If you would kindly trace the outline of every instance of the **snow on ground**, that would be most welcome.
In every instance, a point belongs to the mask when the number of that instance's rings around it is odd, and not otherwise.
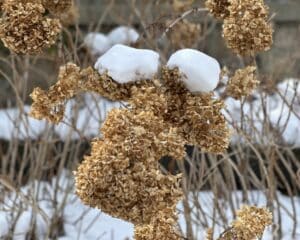
[[[183,49],[174,53],[170,58],[166,66],[171,69],[177,67],[183,76],[182,80],[188,89],[192,92],[209,92],[214,90],[217,86],[219,81],[221,69],[219,64],[217,60],[197,50],[191,49]]]
[[[102,33],[95,32],[91,32],[86,35],[84,39],[84,44],[90,51],[92,55],[97,56],[102,55],[114,45],[117,44],[121,44],[128,45],[136,43],[139,38],[139,33],[134,29],[130,27],[124,26],[120,26],[115,28],[110,32],[106,35]]]
[[[96,209],[92,209],[82,204],[74,193],[72,175],[69,171],[64,171],[59,178],[53,178],[51,182],[35,182],[26,186],[21,189],[21,194],[12,193],[4,198],[4,204],[0,204],[0,238],[7,234],[8,229],[11,225],[11,218],[16,217],[17,211],[12,215],[11,209],[23,209],[16,223],[14,240],[21,240],[25,239],[25,235],[32,225],[32,216],[36,216],[37,226],[36,233],[39,239],[45,239],[50,219],[55,215],[55,209],[59,209],[63,222],[64,235],[58,238],[60,240],[83,239],[119,240],[132,239],[133,235],[133,225],[129,223],[109,216]],[[220,233],[225,227],[221,220],[220,214],[214,211],[213,207],[215,199],[212,192],[201,192],[196,194],[189,194],[189,200],[190,206],[196,206],[200,204],[204,213],[197,212],[196,208],[192,207],[192,214],[193,228],[196,235],[196,239],[204,239],[206,226],[212,227],[212,219],[215,213],[216,218],[215,233]],[[289,198],[277,192],[277,196],[279,204],[274,203],[275,209],[274,224],[279,224],[278,212],[280,210],[283,235],[283,240],[300,239],[300,213],[300,197]],[[262,207],[266,206],[267,201],[263,192],[259,191],[248,191],[248,204]],[[230,204],[219,199],[221,205],[222,215],[226,217],[229,223],[233,217],[233,212]],[[241,192],[232,192],[233,206],[235,209],[239,208],[243,205]],[[178,203],[179,223],[184,233],[186,222],[182,213],[182,203]],[[295,230],[296,238],[291,238],[294,224],[292,216],[296,216],[297,224]],[[273,236],[270,228],[265,234],[263,240],[272,240]],[[293,203],[295,207],[295,212],[293,212]],[[32,200],[33,197],[38,200]]]
[[[130,82],[134,82],[140,80],[152,79],[157,73],[160,65],[160,58],[158,53],[154,51],[150,50],[142,49],[138,49],[119,44],[115,45],[103,55],[98,59],[95,65],[95,69],[101,74],[107,74],[115,81],[121,84]]]
[[[6,109],[0,110],[0,139],[10,140],[11,139],[18,139],[22,140],[27,139],[36,139],[46,132],[54,128],[54,134],[58,135],[62,140],[67,139],[77,139],[83,137],[93,137],[99,135],[99,129],[106,116],[107,112],[113,108],[119,108],[121,103],[111,102],[95,94],[85,93],[82,98],[82,107],[79,102],[73,99],[67,102],[65,116],[62,123],[54,126],[45,121],[40,121],[27,116],[30,111],[30,106],[24,106],[23,110],[16,108]]]

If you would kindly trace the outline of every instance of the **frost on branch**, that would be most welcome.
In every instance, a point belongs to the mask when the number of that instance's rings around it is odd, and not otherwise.
[[[182,76],[182,80],[189,91],[194,92],[208,92],[212,91],[217,87],[219,80],[221,71],[220,66],[217,60],[199,51],[191,49],[184,49],[176,52],[171,56],[166,66],[171,69],[178,68]]]
[[[160,63],[159,58],[159,54],[151,50],[137,49],[123,45],[118,44],[114,46],[102,56],[98,59],[95,65],[95,69],[98,70],[99,74],[106,74],[111,77],[115,81],[121,84],[154,78],[158,71]]]

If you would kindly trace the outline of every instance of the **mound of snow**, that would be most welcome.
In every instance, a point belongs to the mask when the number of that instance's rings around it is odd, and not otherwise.
[[[166,66],[171,69],[178,67],[183,77],[182,79],[188,89],[192,92],[209,92],[213,90],[217,87],[219,81],[221,70],[220,66],[217,60],[199,51],[191,49],[183,49],[174,53],[170,58]]]
[[[114,46],[102,56],[98,59],[94,67],[101,74],[107,73],[111,78],[117,82],[122,84],[130,82],[134,82],[140,80],[152,79],[158,71],[160,63],[159,59],[159,55],[156,51],[141,49],[137,49],[123,45],[118,44]]]
[[[134,29],[129,27],[123,26],[119,26],[111,31],[108,35],[108,37],[113,45],[118,44],[123,44],[128,45],[137,42],[137,41],[139,37],[139,33]]]
[[[106,52],[112,45],[110,39],[105,35],[101,33],[98,33],[92,32],[88,34],[87,35],[84,39],[84,43],[86,47],[90,49],[91,53],[94,55],[100,55]]]

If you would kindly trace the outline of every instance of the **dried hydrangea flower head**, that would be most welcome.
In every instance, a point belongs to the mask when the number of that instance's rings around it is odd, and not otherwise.
[[[259,83],[256,73],[256,67],[254,66],[249,66],[247,67],[242,69],[238,69],[235,73],[230,79],[226,87],[226,93],[230,96],[236,99],[242,99],[240,98],[249,96]]]
[[[44,48],[48,47],[55,43],[57,36],[61,32],[61,27],[59,20],[47,18],[43,16],[45,9],[41,4],[37,3],[21,3],[5,2],[4,7],[5,12],[0,20],[0,37],[6,47],[17,53],[26,54],[32,54],[41,52]]]
[[[232,49],[236,53],[242,55],[253,55],[258,52],[263,51],[269,50],[273,42],[272,36],[273,32],[272,28],[268,20],[268,7],[265,5],[263,0],[229,0],[230,4],[228,8],[230,15],[225,18],[223,26],[223,35],[228,47]]]
[[[192,94],[184,85],[180,79],[182,76],[177,68],[173,69],[164,68],[162,78],[167,88],[165,95],[166,95],[168,105],[168,109],[164,114],[164,120],[170,122],[171,126],[176,126],[189,144],[197,146],[203,151],[214,153],[223,153],[228,148],[229,142],[229,135],[230,135],[225,118],[221,112],[221,111],[224,106],[224,102],[221,100],[214,99],[212,93],[208,93]]]
[[[253,206],[244,206],[239,210],[237,212],[237,219],[233,221],[231,228],[224,232],[218,240],[230,240],[234,239],[245,240],[251,240],[261,238],[266,227],[272,224],[272,214],[265,208],[260,208]]]
[[[183,238],[179,232],[174,227],[177,223],[177,218],[175,215],[173,218],[171,213],[176,211],[175,210],[176,206],[173,207],[165,210],[161,212],[152,219],[150,224],[144,225],[140,224],[135,227],[134,235],[134,239],[137,240],[150,240],[154,239],[169,240],[182,240]]]
[[[165,155],[175,155],[180,159],[185,155],[183,141],[176,133],[176,129],[168,129],[163,121],[152,113],[142,111],[138,113],[123,109],[124,110],[112,110],[109,114],[101,130],[104,136],[103,140],[98,140],[93,143],[93,147],[90,156],[85,157],[84,161],[79,167],[76,173],[76,187],[77,193],[83,202],[91,206],[99,208],[103,211],[111,215],[136,224],[150,224],[154,214],[162,211],[166,208],[174,206],[181,199],[182,195],[181,189],[179,185],[180,175],[176,176],[162,173],[159,169],[159,164],[158,159]]]
[[[211,14],[215,17],[219,19],[224,19],[230,15],[229,9],[228,8],[230,4],[229,0],[207,0],[205,3],[206,6],[209,10]]]
[[[74,0],[42,0],[42,2],[43,6],[53,14],[55,15],[59,15],[67,12],[72,7],[73,1]]]
[[[104,71],[103,59],[109,58],[102,56],[95,66],[101,65],[102,75],[90,68],[81,70],[75,64],[69,64],[61,68],[59,76],[59,81],[46,92],[36,89],[32,95],[34,101],[31,114],[37,118],[46,118],[55,122],[61,121],[65,101],[82,91],[93,91],[112,99],[126,100],[129,104],[127,108],[111,110],[101,128],[102,139],[97,139],[93,142],[91,154],[85,157],[75,173],[76,178],[76,191],[81,200],[89,206],[98,208],[112,216],[117,217],[135,224],[135,239],[182,239],[176,228],[176,206],[183,194],[180,184],[181,174],[173,175],[161,171],[159,161],[165,155],[179,160],[185,158],[185,144],[192,144],[199,147],[204,151],[219,153],[225,150],[228,145],[229,134],[225,120],[221,113],[222,101],[216,100],[210,91],[214,89],[216,84],[206,84],[205,88],[196,88],[205,92],[193,92],[190,88],[195,84],[194,79],[199,79],[198,72],[194,73],[191,81],[184,79],[186,66],[182,68],[168,68],[177,62],[175,58],[182,58],[181,54],[175,54],[167,67],[162,68],[161,74],[147,74],[154,79],[130,81],[117,82],[108,75],[113,73],[117,77],[123,77],[110,65],[110,71]],[[216,70],[214,74],[202,75],[206,78],[214,76],[216,83],[219,79],[219,65],[209,57],[202,54],[187,50],[187,54],[197,55],[213,64]],[[205,73],[205,68],[201,68],[201,73]],[[127,72],[123,68],[120,72]],[[129,65],[128,68],[136,70]],[[195,69],[199,69],[198,64]]]

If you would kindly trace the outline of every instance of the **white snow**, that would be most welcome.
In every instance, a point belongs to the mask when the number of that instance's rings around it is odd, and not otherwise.
[[[191,49],[183,49],[174,53],[170,58],[166,66],[171,69],[178,67],[183,77],[182,79],[188,89],[192,92],[209,92],[215,89],[219,82],[221,70],[220,66],[217,60],[197,50]]]
[[[101,74],[107,73],[113,80],[121,84],[132,82],[140,80],[152,79],[157,73],[160,65],[159,54],[155,51],[143,49],[138,49],[119,44],[114,46],[98,59],[95,65],[95,69]]]
[[[108,37],[113,45],[118,44],[122,44],[127,45],[135,43],[138,39],[139,37],[139,33],[134,29],[130,27],[124,26],[119,26],[112,30],[108,35]]]
[[[92,55],[100,55],[106,52],[112,45],[110,39],[105,35],[101,33],[91,32],[92,33],[88,33],[84,39],[84,43],[87,48],[89,48],[90,51]]]
[[[84,239],[118,240],[133,239],[133,225],[129,223],[109,216],[97,209],[90,208],[82,204],[79,198],[75,195],[74,190],[73,175],[69,171],[65,170],[61,173],[59,178],[55,177],[50,182],[33,182],[21,188],[22,195],[26,197],[27,201],[17,193],[6,194],[4,198],[4,202],[0,204],[0,238],[5,236],[14,219],[17,218],[17,223],[14,233],[13,239],[22,240],[26,240],[25,235],[33,225],[31,221],[36,219],[36,224],[35,233],[39,239],[45,239],[50,222],[55,213],[55,209],[60,209],[58,213],[60,214],[63,221],[64,236],[58,237],[58,240]],[[224,225],[223,221],[224,217],[228,220],[228,224],[233,218],[232,206],[237,209],[246,204],[243,200],[243,193],[239,191],[231,192],[232,204],[219,199],[220,209],[214,209],[214,205],[216,201],[213,192],[206,192],[190,193],[188,202],[192,211],[191,216],[196,239],[204,239],[206,230],[203,226],[212,227],[213,225],[212,219],[215,219],[215,232],[218,234],[224,230]],[[278,211],[280,213],[283,235],[282,240],[300,239],[300,228],[299,224],[300,220],[299,208],[300,198],[296,197],[291,198],[282,194],[277,191],[274,206],[274,224],[280,224],[279,220]],[[267,203],[266,194],[261,191],[247,191],[248,205],[255,205],[261,207],[265,207]],[[186,224],[183,212],[183,206],[180,202],[178,205],[179,219],[179,224],[184,233]],[[271,240],[273,237],[270,227],[264,234],[263,240]],[[293,217],[295,217],[296,225],[295,239],[292,236],[294,222]],[[22,209],[18,218],[17,217],[17,212],[11,212],[11,209]],[[200,205],[203,212],[196,209]],[[33,197],[37,199],[33,201]],[[293,211],[295,205],[295,213]]]
[[[82,95],[81,101],[79,101],[72,99],[67,102],[66,107],[65,115],[62,123],[54,126],[46,121],[44,120],[37,120],[28,116],[30,110],[30,106],[26,106],[22,109],[16,108],[4,109],[0,110],[0,139],[10,140],[13,139],[18,139],[22,140],[27,139],[37,139],[41,136],[52,132],[62,140],[71,139],[78,139],[84,137],[90,138],[99,135],[99,130],[107,114],[107,112],[113,108],[120,108],[121,104],[117,102],[112,102],[95,94],[87,93]]]
[[[139,33],[133,28],[125,26],[120,26],[113,29],[107,35],[99,32],[91,32],[86,35],[84,39],[84,45],[90,50],[91,54],[95,56],[99,56],[103,54],[113,46],[113,45],[118,44],[130,45],[136,43],[139,37]]]

